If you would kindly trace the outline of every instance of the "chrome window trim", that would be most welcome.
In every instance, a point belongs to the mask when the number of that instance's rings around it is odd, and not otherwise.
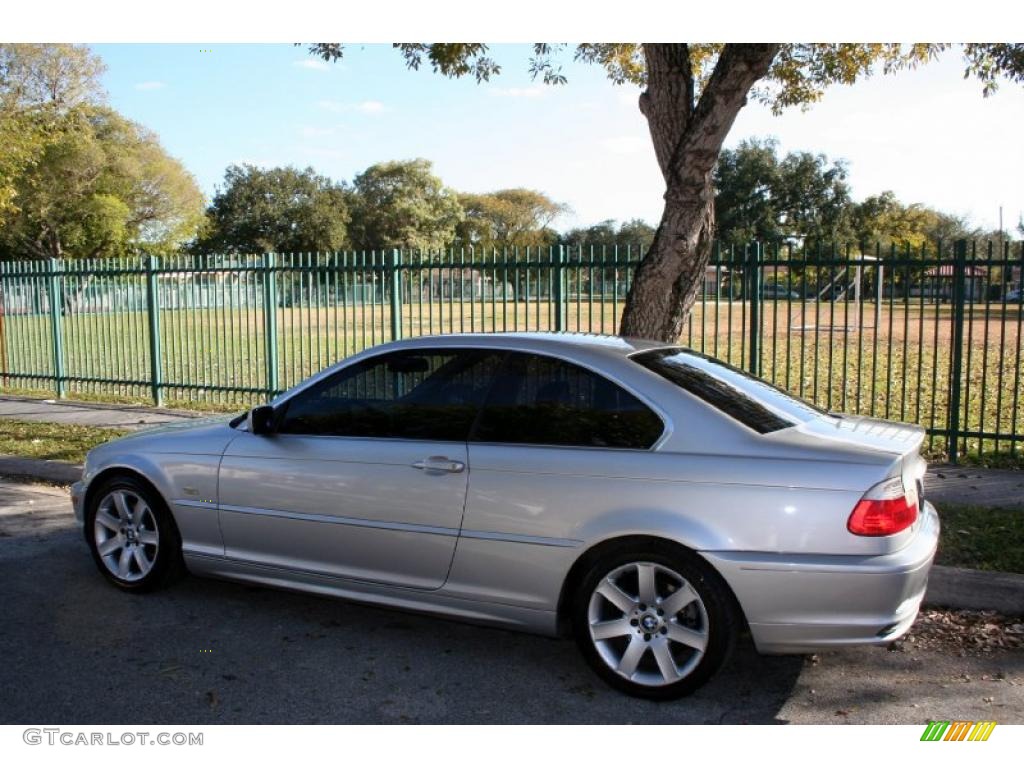
[[[658,451],[668,440],[674,432],[674,424],[668,413],[651,399],[617,377],[588,363],[558,352],[539,351],[524,344],[492,345],[470,342],[453,337],[451,343],[438,346],[403,346],[385,350],[375,348],[361,352],[326,369],[295,388],[279,396],[281,403],[275,403],[275,407],[281,406],[310,387],[330,376],[341,373],[345,368],[373,358],[400,351],[413,350],[427,353],[447,349],[475,350],[497,352],[517,352],[551,358],[576,365],[611,382],[636,398],[647,407],[661,420],[663,427],[661,435],[648,448],[605,448],[598,446],[583,446],[465,441],[427,441],[402,438],[357,437],[324,435],[291,435],[302,437],[320,437],[332,439],[404,440],[410,442],[444,442],[473,445],[527,446],[553,448],[611,450],[624,450],[644,452]],[[623,355],[620,359],[645,371],[642,366],[631,359],[631,355]]]

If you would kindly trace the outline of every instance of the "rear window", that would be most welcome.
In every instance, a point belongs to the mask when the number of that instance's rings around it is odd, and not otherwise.
[[[665,348],[637,354],[632,359],[748,427],[762,434],[781,430],[827,414],[823,411],[762,380],[712,358],[682,348]]]

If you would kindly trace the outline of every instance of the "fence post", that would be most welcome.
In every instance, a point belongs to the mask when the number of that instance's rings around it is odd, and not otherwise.
[[[62,279],[59,273],[61,269],[61,264],[59,260],[52,257],[49,261],[48,287],[50,311],[52,342],[53,368],[55,388],[58,398],[62,399],[66,397],[66,383],[64,365],[62,314],[63,310]]]
[[[401,251],[393,248],[389,265],[390,273],[391,338],[395,341],[400,340],[402,335],[402,298]]]
[[[747,251],[747,284],[750,298],[749,352],[748,371],[755,376],[760,376],[761,366],[760,337],[761,333],[760,312],[762,299],[761,280],[761,242],[753,242]]]
[[[960,419],[962,364],[965,316],[966,259],[967,245],[966,240],[959,240],[955,242],[952,287],[952,341],[950,387],[948,422],[948,453],[950,462],[956,465],[958,458]]]
[[[162,360],[159,306],[158,277],[156,270],[160,267],[158,256],[150,255],[146,260],[147,309],[149,336],[150,368],[150,378],[152,398],[155,405],[159,407],[163,405],[162,389]]]
[[[567,295],[566,272],[565,266],[566,262],[566,255],[564,245],[552,246],[551,254],[552,258],[552,268],[554,272],[553,280],[554,328],[555,332],[564,332],[567,327]]]
[[[279,390],[278,369],[277,308],[276,254],[268,253],[263,255],[263,293],[265,358],[266,372],[266,388],[268,397],[273,398]]]

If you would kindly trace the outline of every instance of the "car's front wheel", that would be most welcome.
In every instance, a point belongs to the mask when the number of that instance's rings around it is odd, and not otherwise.
[[[709,679],[725,661],[735,641],[739,620],[730,594],[719,576],[705,562],[688,551],[669,545],[653,545],[639,549],[625,549],[600,558],[581,580],[573,606],[573,630],[578,644],[589,665],[609,684],[631,695],[653,699],[673,699],[689,694]]]
[[[143,592],[164,586],[183,572],[180,535],[162,498],[144,483],[134,477],[124,476],[108,480],[91,495],[91,502],[86,512],[85,535],[96,564],[109,581],[125,590]]]

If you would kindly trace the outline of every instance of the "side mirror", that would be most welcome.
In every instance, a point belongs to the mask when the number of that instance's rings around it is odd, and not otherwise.
[[[275,430],[275,412],[273,407],[269,405],[262,405],[252,408],[248,415],[248,428],[251,434],[258,435],[265,435],[272,434]]]

